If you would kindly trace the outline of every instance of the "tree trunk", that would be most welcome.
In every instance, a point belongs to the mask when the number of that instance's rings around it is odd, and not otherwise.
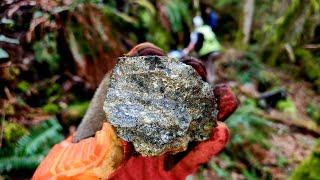
[[[244,10],[244,16],[243,29],[243,33],[244,37],[243,40],[243,44],[248,44],[248,43],[250,39],[250,35],[252,23],[254,11],[254,0],[247,0],[245,1]]]

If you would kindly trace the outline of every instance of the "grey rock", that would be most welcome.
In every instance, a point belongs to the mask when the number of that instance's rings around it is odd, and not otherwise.
[[[103,108],[106,114],[108,120],[116,129],[118,136],[125,140],[133,143],[135,150],[145,156],[154,156],[166,153],[175,153],[186,149],[190,141],[201,141],[206,140],[210,136],[211,130],[216,124],[217,108],[216,101],[211,87],[208,83],[204,82],[192,67],[181,62],[177,59],[159,56],[142,56],[138,57],[120,57],[111,75],[106,97]]]

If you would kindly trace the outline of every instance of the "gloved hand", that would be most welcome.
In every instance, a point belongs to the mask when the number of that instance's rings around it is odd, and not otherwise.
[[[212,130],[211,136],[207,141],[190,143],[187,151],[171,155],[166,154],[154,157],[143,157],[135,153],[130,144],[118,138],[114,129],[110,124],[105,122],[101,130],[96,132],[95,137],[91,137],[84,139],[77,143],[71,143],[72,136],[59,144],[54,146],[47,156],[42,162],[34,174],[33,179],[185,179],[186,176],[196,171],[199,165],[208,161],[214,155],[224,148],[229,139],[229,130],[223,122],[237,107],[237,100],[229,88],[225,85],[217,85],[214,89],[215,96],[217,100],[219,112],[217,118],[219,122]],[[126,56],[159,55],[164,55],[162,50],[149,43],[144,43],[137,46],[130,51]],[[194,58],[189,57],[182,60],[183,62],[192,66],[205,81],[206,78],[206,72],[201,62]]]
[[[197,170],[198,166],[208,161],[212,156],[216,154],[223,149],[228,141],[229,133],[227,128],[224,123],[219,122],[217,127],[212,130],[212,134],[209,140],[198,144],[191,148],[186,152],[182,152],[175,155],[162,155],[158,157],[153,157],[131,156],[127,162],[123,164],[113,173],[108,177],[111,179],[153,179],[157,180],[158,179],[185,179],[189,175],[193,173]]]

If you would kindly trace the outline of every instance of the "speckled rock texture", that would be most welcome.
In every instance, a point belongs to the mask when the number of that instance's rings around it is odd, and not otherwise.
[[[111,75],[106,97],[103,108],[106,113],[107,119],[116,129],[118,136],[125,140],[133,143],[135,150],[145,156],[153,156],[160,155],[164,153],[175,153],[186,150],[189,142],[194,141],[202,141],[209,138],[212,128],[216,125],[217,109],[216,101],[211,86],[200,77],[192,67],[181,62],[177,59],[161,56],[141,56],[137,57],[120,57]]]

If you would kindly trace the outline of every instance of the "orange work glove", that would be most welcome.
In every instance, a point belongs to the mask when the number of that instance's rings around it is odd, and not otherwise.
[[[150,157],[144,157],[137,154],[133,151],[129,143],[125,142],[117,137],[115,130],[109,123],[104,123],[102,129],[96,132],[95,136],[84,139],[77,143],[72,143],[70,137],[59,144],[54,146],[46,157],[39,166],[33,176],[33,180],[44,179],[185,179],[187,175],[194,173],[200,165],[208,161],[214,155],[223,149],[228,141],[229,137],[229,130],[223,122],[237,107],[237,101],[230,88],[225,85],[218,85],[214,87],[214,92],[217,99],[219,112],[217,117],[218,121],[217,126],[212,129],[211,137],[205,141],[191,143],[187,151],[178,153],[174,155],[164,154],[160,156]],[[127,56],[152,55],[164,55],[162,50],[149,43],[143,43],[132,49]],[[192,66],[205,81],[206,78],[206,72],[201,62],[193,58],[186,58],[182,61]]]

